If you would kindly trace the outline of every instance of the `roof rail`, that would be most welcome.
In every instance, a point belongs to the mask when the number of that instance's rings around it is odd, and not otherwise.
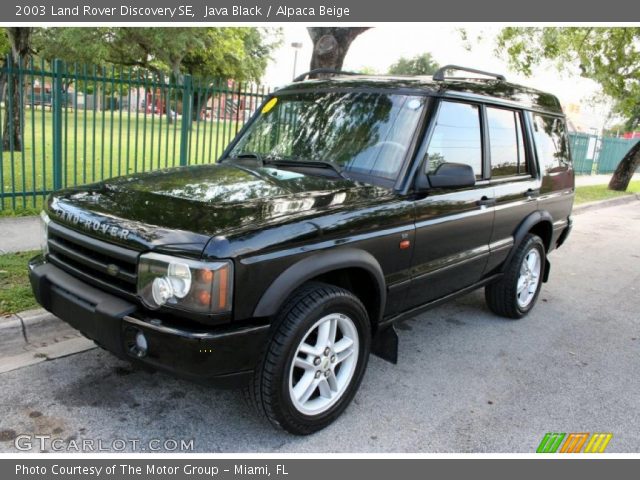
[[[318,68],[304,73],[294,78],[292,82],[299,82],[304,80],[311,75],[320,74],[348,75],[360,75],[356,72],[343,71],[330,68]]]
[[[471,68],[464,67],[456,65],[446,65],[437,70],[433,75],[433,81],[444,81],[446,77],[445,76],[445,72],[452,70],[461,71],[483,75],[495,78],[500,81],[506,81],[506,77],[503,75],[480,70]]]

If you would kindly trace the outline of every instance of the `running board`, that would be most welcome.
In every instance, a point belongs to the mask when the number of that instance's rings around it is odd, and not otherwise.
[[[379,326],[380,331],[387,328],[400,321],[410,318],[412,318],[430,309],[441,305],[461,296],[465,295],[488,284],[498,280],[503,277],[503,273],[497,273],[463,289],[432,301],[395,315],[380,321]]]
[[[460,296],[462,296],[484,286],[501,278],[504,274],[498,273],[484,279],[472,285],[461,290],[448,295],[389,318],[385,319],[379,323],[378,330],[373,339],[371,353],[393,364],[397,364],[398,358],[398,346],[399,340],[394,325],[397,322],[404,319],[413,317],[425,311],[440,305]]]

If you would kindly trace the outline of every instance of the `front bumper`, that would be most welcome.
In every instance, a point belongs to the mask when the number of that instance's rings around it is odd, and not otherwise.
[[[29,277],[36,300],[45,308],[118,357],[200,383],[229,387],[239,386],[249,381],[267,340],[269,325],[236,326],[232,325],[206,330],[183,329],[157,319],[147,318],[137,305],[88,285],[38,256],[29,262]],[[146,340],[147,348],[143,355],[135,346],[135,337],[141,331]]]

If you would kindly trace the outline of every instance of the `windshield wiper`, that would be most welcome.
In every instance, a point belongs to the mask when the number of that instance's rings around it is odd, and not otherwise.
[[[253,158],[257,159],[262,165],[265,165],[265,161],[262,156],[262,155],[256,152],[241,152],[235,155],[226,157],[221,160],[221,163],[227,160]]]
[[[347,178],[341,166],[331,161],[323,161],[325,160],[317,161],[310,161],[299,159],[267,159],[262,164],[269,165],[267,164],[278,165],[287,165],[300,167],[323,168],[329,168],[335,171],[339,176],[343,178]]]

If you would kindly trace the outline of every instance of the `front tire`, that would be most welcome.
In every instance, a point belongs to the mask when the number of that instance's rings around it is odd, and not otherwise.
[[[545,248],[541,238],[533,234],[527,234],[517,249],[501,280],[485,287],[485,297],[487,305],[496,314],[507,318],[518,319],[527,315],[535,305],[541,288],[545,265]]]
[[[354,397],[365,371],[369,355],[371,339],[370,323],[366,310],[358,298],[345,289],[322,283],[311,283],[298,290],[282,308],[274,323],[275,329],[262,361],[256,370],[250,392],[254,405],[272,424],[294,434],[303,435],[310,434],[326,427],[342,414]]]

